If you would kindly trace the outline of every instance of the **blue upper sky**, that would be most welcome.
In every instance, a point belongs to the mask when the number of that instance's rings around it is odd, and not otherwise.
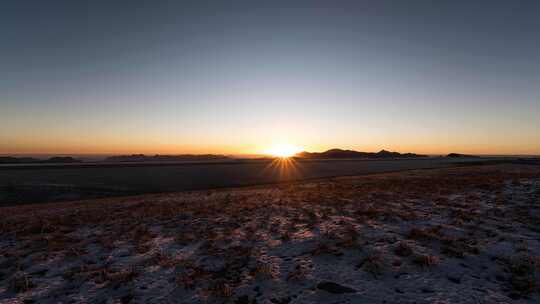
[[[0,153],[257,153],[281,142],[312,150],[340,147],[369,151],[383,149],[428,153],[462,152],[467,153],[540,154],[540,1],[140,1],[7,1],[0,2]]]

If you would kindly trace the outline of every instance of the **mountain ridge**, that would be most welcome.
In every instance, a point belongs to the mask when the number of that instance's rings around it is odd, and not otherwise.
[[[335,158],[408,158],[429,157],[426,155],[411,153],[403,153],[388,151],[383,149],[378,152],[366,152],[344,149],[335,148],[322,152],[310,152],[304,151],[296,154],[295,157],[300,158],[320,158],[324,159]]]
[[[134,162],[157,161],[163,162],[170,161],[195,161],[218,160],[228,160],[231,158],[224,155],[210,154],[190,154],[168,155],[158,155],[133,154],[131,155],[120,155],[107,157],[105,160],[107,162]]]

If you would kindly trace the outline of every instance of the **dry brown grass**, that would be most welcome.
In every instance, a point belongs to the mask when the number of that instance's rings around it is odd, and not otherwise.
[[[296,264],[291,272],[288,273],[287,277],[287,281],[297,282],[305,280],[307,276],[309,273],[309,269],[303,264]]]
[[[313,275],[310,269],[302,264],[283,269],[267,259],[271,248],[292,246],[310,240],[308,250],[303,252],[316,264],[346,258],[361,259],[359,263],[349,265],[352,271],[355,266],[377,279],[397,268],[428,269],[450,259],[486,254],[485,243],[512,237],[500,231],[509,232],[512,227],[496,228],[498,224],[517,223],[530,230],[539,229],[539,220],[530,211],[538,207],[532,202],[517,206],[511,205],[502,190],[507,180],[517,180],[514,186],[521,187],[520,180],[540,177],[540,170],[528,168],[486,167],[438,170],[331,179],[304,183],[228,190],[155,195],[85,202],[0,208],[0,239],[2,243],[1,276],[13,292],[24,293],[40,286],[40,277],[24,275],[31,265],[60,258],[74,265],[65,271],[63,279],[77,288],[86,282],[94,282],[106,288],[131,284],[145,276],[144,267],[154,267],[171,276],[184,289],[218,298],[232,297],[239,286],[261,279],[272,281],[284,278],[292,283],[305,280]],[[505,262],[504,267],[509,277],[508,283],[515,294],[526,296],[537,292],[537,262],[533,259],[514,258]],[[124,269],[113,268],[112,263],[120,250],[129,256]],[[529,254],[530,248],[523,243],[515,248],[519,254]],[[178,257],[167,250],[186,250],[188,256]],[[201,260],[215,260],[223,263],[209,268]],[[385,248],[383,252],[363,250],[377,247]],[[451,237],[447,230],[462,233]]]
[[[417,265],[423,268],[426,268],[434,266],[438,264],[440,260],[438,257],[433,255],[417,253],[412,256],[412,262],[416,265]]]
[[[408,238],[416,240],[425,241],[433,240],[437,240],[441,238],[441,234],[440,231],[441,227],[439,226],[435,226],[437,227],[423,228],[413,228],[409,231],[408,236]]]
[[[473,239],[468,240],[463,238],[443,238],[442,241],[441,252],[446,255],[451,257],[464,258],[466,254],[470,254],[475,255],[479,254],[479,248],[472,243],[477,242]]]
[[[407,243],[403,241],[402,241],[398,243],[398,244],[394,249],[395,254],[402,257],[407,257],[413,254],[413,250],[411,246]]]
[[[15,274],[9,279],[8,288],[8,289],[16,293],[26,292],[27,291],[35,287],[36,287],[31,278],[28,274],[20,272]]]
[[[383,273],[385,268],[385,264],[383,259],[381,253],[376,251],[369,251],[358,263],[355,268],[362,269],[372,275],[375,279],[379,278]]]
[[[540,289],[540,284],[537,280],[536,274],[540,269],[540,257],[532,256],[525,253],[521,253],[506,259],[504,259],[506,270],[510,275],[510,284],[513,292],[512,296],[515,298],[524,297],[534,292],[538,292]]]

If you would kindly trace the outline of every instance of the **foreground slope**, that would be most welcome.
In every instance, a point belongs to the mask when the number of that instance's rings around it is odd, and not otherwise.
[[[0,303],[34,302],[45,303],[196,303],[200,302],[265,303],[529,303],[539,302],[540,210],[540,166],[501,165],[493,166],[412,171],[401,173],[341,178],[260,187],[144,196],[81,202],[0,208]]]

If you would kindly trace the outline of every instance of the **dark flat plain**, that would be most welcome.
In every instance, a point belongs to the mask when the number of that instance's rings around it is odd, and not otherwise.
[[[139,194],[207,189],[216,188],[246,186],[339,176],[345,176],[419,169],[436,168],[464,165],[471,165],[489,162],[513,161],[517,159],[505,158],[423,158],[417,159],[367,160],[307,160],[278,162],[269,160],[245,160],[221,162],[161,163],[99,163],[77,164],[0,166],[0,206],[34,203],[54,202]]]

